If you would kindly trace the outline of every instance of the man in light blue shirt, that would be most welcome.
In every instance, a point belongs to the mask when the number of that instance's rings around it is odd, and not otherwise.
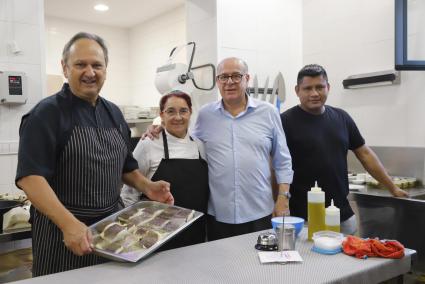
[[[271,228],[271,215],[282,215],[288,213],[289,185],[292,181],[293,174],[290,154],[287,145],[279,114],[276,108],[271,104],[249,97],[246,93],[249,79],[248,66],[243,60],[236,58],[227,58],[220,62],[217,68],[217,74],[216,81],[223,100],[210,103],[201,108],[192,135],[204,142],[209,168],[209,176],[210,194],[207,219],[208,241]],[[272,178],[273,169],[280,189],[276,201],[274,201],[271,182]]]

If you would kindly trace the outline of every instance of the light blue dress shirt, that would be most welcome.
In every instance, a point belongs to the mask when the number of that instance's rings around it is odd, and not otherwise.
[[[210,196],[208,210],[209,214],[215,216],[216,221],[233,224],[239,224],[259,219],[271,214],[274,207],[271,185],[271,172],[269,162],[271,156],[278,184],[279,183],[291,183],[293,175],[291,159],[280,117],[276,108],[271,104],[249,97],[246,110],[234,117],[224,109],[222,100],[208,104],[200,109],[192,135],[203,141],[208,162],[209,174]]]

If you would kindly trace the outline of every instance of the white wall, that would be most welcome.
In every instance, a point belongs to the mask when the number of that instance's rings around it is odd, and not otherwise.
[[[119,28],[96,24],[72,21],[53,17],[46,17],[47,59],[46,74],[62,74],[60,63],[62,49],[66,42],[75,34],[80,31],[85,31],[97,34],[104,38],[107,43],[109,51],[109,61],[107,79],[100,95],[120,105],[138,105],[144,107],[158,106],[160,95],[154,85],[156,68],[165,63],[173,47],[186,43],[186,15],[184,5],[131,28]],[[178,59],[185,63],[185,54]]]
[[[287,100],[282,106],[282,111],[296,104],[296,99],[290,94],[296,82],[296,75],[302,64],[302,2],[298,0],[266,0],[259,2],[255,1],[237,0],[230,1],[222,0],[217,0],[218,52],[218,60],[232,56],[240,57],[248,63],[250,76],[257,74],[260,87],[264,85],[266,77],[270,76],[269,89],[272,85],[275,77],[279,71],[283,74],[286,84]]]
[[[408,37],[407,48],[408,46],[407,55],[407,60],[425,60],[425,31],[424,27],[425,23],[425,1],[408,1],[407,10],[408,18],[407,27]]]
[[[28,100],[26,104],[22,105],[0,105],[0,193],[23,193],[14,186],[14,179],[16,172],[18,140],[18,130],[21,116],[34,106],[43,97],[45,75],[44,72],[45,67],[44,62],[44,35],[43,0],[0,0],[0,70],[18,71],[22,71],[26,73],[28,81]],[[22,51],[19,55],[14,55],[8,47],[8,43],[14,40]]]
[[[101,36],[106,40],[109,50],[109,61],[107,79],[100,95],[120,105],[138,104],[142,106],[157,106],[159,99],[153,85],[153,80],[156,68],[167,59],[170,51],[175,46],[186,42],[185,29],[185,10],[184,6],[137,26],[134,30],[77,22],[51,17],[44,18],[44,11],[43,0],[0,0],[0,70],[23,71],[27,74],[29,95],[27,104],[14,106],[0,105],[0,193],[22,193],[14,186],[14,178],[16,173],[18,140],[18,130],[21,116],[27,112],[40,100],[47,95],[45,89],[46,74],[62,74],[60,63],[63,46],[76,32],[85,31],[95,33]],[[13,55],[9,50],[7,44],[14,39],[23,52],[18,55]],[[132,82],[134,77],[134,82],[139,82],[143,77],[151,83],[142,87]],[[138,88],[133,93],[131,88]]]
[[[168,58],[169,53],[174,46],[195,40],[198,44],[194,64],[214,63],[228,56],[242,57],[248,62],[251,74],[258,74],[261,86],[266,76],[274,77],[279,70],[283,72],[287,85],[287,101],[284,105],[283,110],[299,103],[293,91],[297,73],[304,63],[321,63],[329,72],[331,87],[329,104],[344,108],[353,116],[368,144],[382,146],[425,146],[425,129],[421,126],[425,120],[425,97],[424,72],[402,72],[402,85],[354,90],[343,90],[341,81],[349,75],[389,69],[394,67],[394,2],[389,0],[348,0],[342,1],[320,0],[265,0],[261,2],[236,0],[231,1],[221,0],[214,1],[188,0],[187,4],[128,30],[98,25],[89,25],[52,18],[47,19],[47,34],[44,29],[43,0],[0,0],[0,70],[24,71],[28,74],[29,99],[27,104],[15,106],[0,105],[0,193],[14,190],[14,177],[16,169],[16,154],[9,154],[17,151],[19,118],[44,96],[45,68],[48,73],[60,74],[60,54],[64,44],[76,31],[87,30],[103,36],[109,44],[111,61],[108,71],[108,78],[102,95],[119,104],[137,104],[143,106],[154,106],[158,104],[159,96],[153,84],[155,69]],[[14,38],[23,52],[16,56],[10,53],[6,44]],[[199,96],[201,104],[218,97],[216,90]],[[44,44],[46,34],[47,39],[47,53]]]
[[[129,78],[131,91],[131,103],[137,105],[144,107],[158,107],[161,94],[155,89],[154,81],[157,67],[165,64],[172,49],[176,46],[181,45],[186,43],[186,15],[184,6],[181,6],[171,11],[163,14],[143,23],[131,28],[129,32],[129,52],[130,74]],[[177,62],[182,62],[186,63],[184,51]]]
[[[115,103],[121,105],[131,104],[130,86],[129,79],[130,74],[129,55],[129,33],[128,29],[107,26],[90,23],[79,22],[52,17],[46,17],[46,70],[47,74],[53,74],[57,75],[62,74],[60,61],[63,48],[67,41],[75,34],[82,31],[94,33],[100,36],[106,41],[109,54],[109,61],[107,71],[107,79],[101,91],[101,95]]]
[[[222,0],[211,1],[189,0],[187,4],[187,27],[188,41],[195,41],[198,45],[196,57],[199,61],[197,64],[213,63],[215,65],[221,60],[227,57],[240,57],[248,63],[251,79],[256,74],[259,80],[259,85],[263,86],[267,77],[273,80],[279,71],[283,73],[286,83],[287,92],[293,89],[296,81],[296,74],[302,65],[302,3],[297,0],[265,0],[260,3],[254,1],[234,0],[230,1]],[[220,98],[216,88],[211,92],[201,92],[195,100],[202,104]],[[282,111],[296,104],[296,99],[290,95],[287,100],[282,106]],[[272,80],[269,87],[273,84]]]
[[[393,69],[394,65],[394,1],[386,0],[347,0],[343,1],[323,0],[303,0],[303,19],[303,64],[316,63],[323,65],[328,71],[331,87],[328,104],[343,108],[351,114],[369,145],[384,146],[425,146],[425,129],[423,125],[425,118],[424,108],[425,104],[425,73],[418,71],[402,71],[401,85],[386,86],[353,90],[344,90],[341,81],[350,75]]]
[[[216,1],[192,0],[188,0],[186,3],[186,30],[187,42],[196,42],[196,48],[193,66],[198,66],[206,64],[212,64],[216,67],[217,59],[217,18]],[[217,100],[217,87],[210,91],[197,90],[196,88],[192,93],[192,102],[194,111],[191,118],[192,126],[197,119],[197,110],[203,105],[209,102]],[[203,78],[212,78],[212,69],[208,68],[204,68],[201,73]],[[196,82],[204,88],[210,87],[209,83],[213,83],[208,79],[206,81]],[[197,80],[199,77],[195,77]]]

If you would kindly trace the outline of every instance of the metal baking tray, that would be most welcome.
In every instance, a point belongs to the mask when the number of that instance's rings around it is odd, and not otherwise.
[[[193,210],[193,217],[189,220],[188,220],[175,230],[169,233],[163,238],[158,240],[155,244],[148,248],[144,248],[128,252],[115,253],[110,251],[94,247],[94,253],[98,255],[115,261],[124,262],[136,262],[144,258],[145,258],[160,247],[189,226],[198,219],[204,215],[203,213]],[[135,208],[139,208],[144,206],[149,207],[153,206],[159,209],[158,210],[167,208],[172,207],[179,209],[187,210],[186,208],[170,205],[165,204],[153,201],[140,201],[115,213],[93,224],[89,227],[91,230],[94,237],[100,235],[98,231],[96,230],[96,226],[106,221],[118,221],[118,216],[125,212],[129,211]]]

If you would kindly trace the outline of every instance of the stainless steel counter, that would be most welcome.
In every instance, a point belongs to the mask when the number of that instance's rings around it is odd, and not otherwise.
[[[141,119],[127,119],[126,121],[131,130],[131,136],[134,137],[140,137],[145,131],[149,125],[151,125],[154,119],[148,118],[145,118]]]
[[[418,260],[413,268],[425,274],[425,189],[421,188],[407,189],[410,195],[409,199],[394,198],[387,190],[371,188],[367,188],[358,192],[351,192],[349,195],[350,203],[354,203],[356,209],[359,222],[359,232],[362,237],[372,237],[376,236],[381,238],[396,239],[402,242],[406,246],[418,251]],[[391,175],[396,176],[415,177],[425,185],[425,147],[397,147],[373,146],[372,148],[379,158],[386,169]],[[351,151],[348,153],[348,167],[351,172],[361,173],[366,171]]]
[[[364,189],[352,191],[350,191],[350,193],[357,194],[363,194],[371,196],[372,196],[393,197],[389,190],[378,188],[372,187],[365,185],[364,184]],[[409,193],[411,199],[415,199],[420,198],[425,195],[425,188],[423,187],[417,188],[404,189]]]
[[[394,198],[387,190],[367,188],[359,192],[350,192],[348,197],[350,201],[355,203],[358,213],[359,227],[359,235],[362,237],[378,237],[382,239],[396,239],[406,246],[417,251],[417,260],[414,266],[414,271],[425,272],[425,201],[425,189],[421,188],[409,189],[410,198]]]
[[[59,283],[64,284],[85,283],[98,284],[115,283],[304,283],[378,283],[406,273],[410,270],[413,251],[406,249],[406,257],[397,260],[377,258],[359,259],[343,254],[331,255],[321,255],[311,251],[312,243],[306,240],[307,230],[303,229],[297,242],[296,247],[303,259],[303,263],[279,264],[260,264],[257,252],[254,248],[257,239],[258,233],[254,233],[182,248],[163,252],[153,255],[140,263],[120,263],[112,262],[76,270],[25,280],[19,283]]]

